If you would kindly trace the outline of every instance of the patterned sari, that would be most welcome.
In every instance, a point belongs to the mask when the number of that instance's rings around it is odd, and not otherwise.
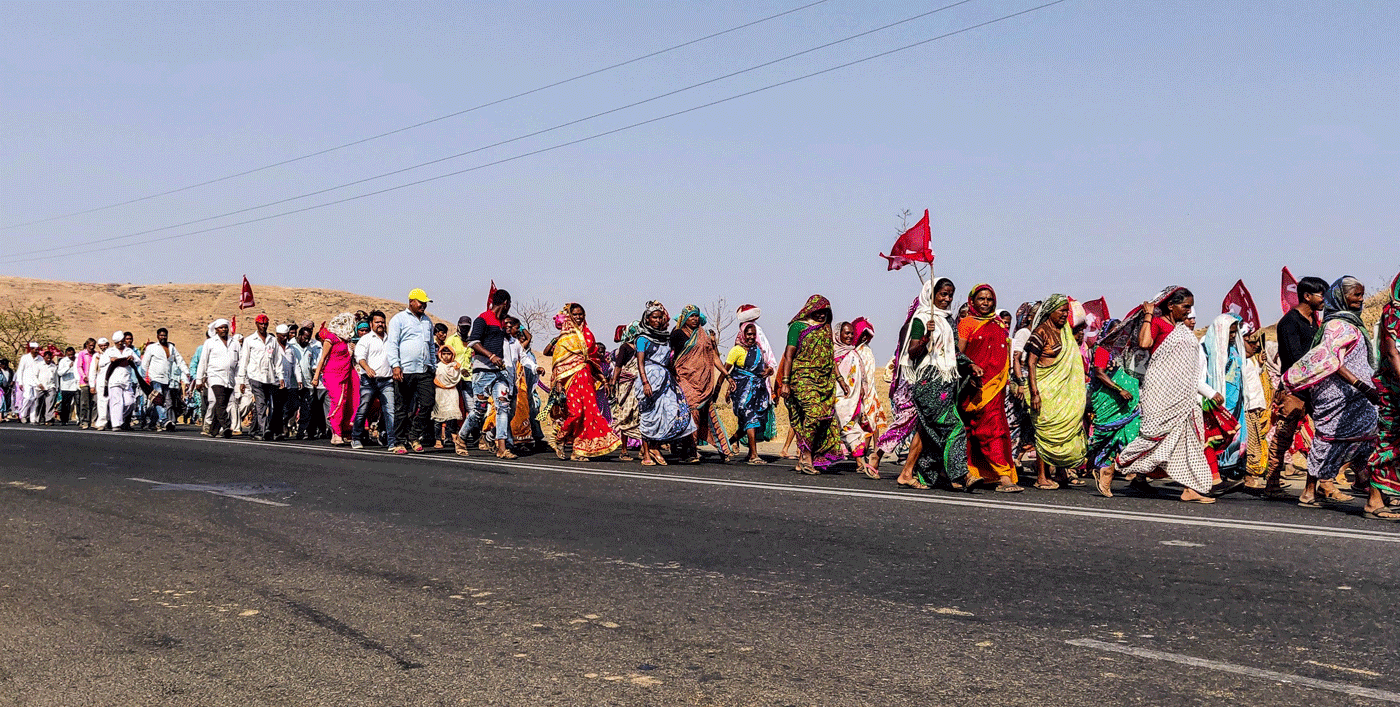
[[[1291,392],[1309,390],[1310,410],[1315,426],[1315,435],[1308,457],[1308,476],[1324,480],[1335,479],[1345,463],[1366,461],[1377,446],[1378,411],[1376,407],[1358,390],[1344,381],[1339,372],[1343,367],[1361,381],[1373,380],[1375,371],[1371,347],[1358,314],[1345,308],[1344,293],[1351,278],[1341,278],[1325,294],[1325,317],[1312,348],[1283,375],[1284,385]]]
[[[617,354],[618,358],[626,358],[625,363],[619,368],[612,402],[613,428],[620,435],[636,440],[640,440],[640,415],[635,392],[638,373],[639,357],[636,353],[637,327],[635,323],[627,328]]]
[[[1070,322],[1066,321],[1059,331],[1059,353],[1051,363],[1042,365],[1043,357],[1037,361],[1036,382],[1041,401],[1040,411],[1034,415],[1036,451],[1039,459],[1058,468],[1073,468],[1083,464],[1087,455],[1087,438],[1084,426],[1087,397],[1084,360],[1073,334]],[[1052,295],[1043,303],[1032,330],[1039,332],[1043,321],[1057,308],[1067,301],[1063,295]],[[1027,345],[1028,351],[1039,338],[1038,332]]]
[[[1116,466],[1125,474],[1150,475],[1163,467],[1170,478],[1202,494],[1208,493],[1213,485],[1211,470],[1205,456],[1202,408],[1197,387],[1199,377],[1200,345],[1194,333],[1180,322],[1160,343],[1148,361],[1141,389],[1141,418],[1140,435],[1125,447],[1118,456]]]
[[[1372,486],[1391,496],[1400,495],[1400,393],[1400,372],[1382,352],[1373,382],[1381,397],[1381,404],[1378,414],[1379,443],[1369,459]],[[1400,275],[1391,283],[1391,299],[1383,308],[1380,320],[1380,343],[1387,339],[1400,347]]]
[[[819,295],[812,295],[801,311],[789,322],[789,326],[803,321],[806,325],[799,335],[789,371],[789,392],[786,399],[790,423],[800,449],[810,454],[813,466],[824,469],[842,458],[838,428],[834,419],[835,364],[833,340],[830,322],[818,324],[809,320],[811,316],[824,309],[830,311],[829,300]]]
[[[758,373],[766,367],[761,347],[735,347],[743,350],[744,360],[732,366],[730,372],[731,391],[730,396],[733,412],[737,420],[736,434],[731,438],[731,444],[736,444],[746,437],[748,429],[757,429],[756,438],[759,442],[771,440],[775,433],[775,419],[771,397],[767,391],[766,378]],[[741,325],[741,337],[745,327],[753,325]]]
[[[936,308],[932,302],[933,293],[948,280],[941,278],[935,281],[930,278],[921,289],[916,309],[906,331],[899,360],[901,374],[911,381],[910,394],[915,408],[921,444],[920,454],[915,463],[914,472],[922,484],[934,485],[941,476],[949,483],[962,481],[968,472],[968,457],[966,432],[957,408],[959,384],[959,358],[950,312]],[[927,349],[922,358],[915,360],[910,351],[911,344],[924,336],[928,336]]]
[[[696,422],[697,434],[696,442],[708,442],[718,451],[726,457],[732,454],[727,434],[712,404],[721,383],[721,376],[715,365],[718,355],[716,342],[704,328],[708,319],[693,305],[687,305],[677,317],[677,331],[683,331],[683,327],[688,318],[694,315],[700,315],[700,324],[686,339],[681,349],[675,352],[673,364],[676,377]]]
[[[1239,478],[1244,475],[1248,457],[1245,453],[1247,447],[1248,425],[1237,424],[1246,420],[1243,370],[1244,364],[1244,346],[1242,336],[1237,332],[1231,337],[1230,330],[1242,321],[1234,314],[1225,313],[1218,316],[1212,323],[1202,342],[1206,358],[1206,383],[1226,400],[1222,409],[1237,422],[1233,431],[1221,430],[1221,438],[1213,455],[1208,454],[1218,472],[1228,478]]]
[[[586,325],[580,327],[574,324],[569,312],[574,303],[566,303],[561,311],[563,318],[561,334],[554,344],[553,355],[553,372],[556,388],[566,391],[567,416],[557,424],[556,443],[560,449],[571,442],[574,454],[589,457],[600,456],[611,452],[620,446],[620,440],[598,408],[596,377],[600,369],[597,361],[594,337]]]
[[[1140,382],[1120,361],[1110,355],[1107,349],[1097,346],[1092,350],[1096,365],[1105,364],[1100,366],[1114,384],[1131,395],[1130,399],[1125,401],[1111,388],[1102,384],[1095,378],[1091,384],[1090,403],[1094,417],[1093,435],[1090,442],[1088,455],[1093,467],[1101,469],[1111,466],[1114,459],[1123,448],[1138,436],[1140,425],[1139,397],[1140,393]],[[1106,331],[1116,322],[1109,322],[1103,327]]]
[[[1011,436],[1005,398],[1010,375],[1010,341],[1008,332],[995,311],[995,293],[990,285],[980,284],[972,289],[968,302],[972,303],[980,291],[985,290],[992,294],[994,301],[992,313],[986,316],[978,315],[974,309],[958,324],[958,337],[966,342],[963,354],[984,371],[980,382],[965,386],[960,393],[958,406],[967,431],[969,455],[969,471],[988,481],[996,482],[1000,476],[1009,476],[1014,484],[1017,480],[1017,473],[1012,460]]]
[[[901,329],[894,356],[893,372],[889,392],[891,417],[886,430],[879,438],[879,450],[885,454],[897,454],[907,450],[918,427],[918,418],[911,391],[912,381],[904,375],[898,363],[903,352],[910,324],[919,306],[920,299],[916,297],[909,307],[904,325]]]
[[[672,353],[669,344],[669,332],[664,328],[654,330],[645,324],[648,314],[654,311],[666,313],[663,304],[650,300],[639,323],[639,335],[635,343],[641,376],[646,376],[647,386],[641,385],[640,380],[633,386],[640,418],[639,432],[643,439],[654,442],[670,442],[693,434],[697,430],[694,419],[672,371]],[[652,394],[646,395],[648,385]]]

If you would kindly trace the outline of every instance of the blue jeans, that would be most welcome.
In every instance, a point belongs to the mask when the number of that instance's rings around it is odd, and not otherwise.
[[[153,401],[157,394],[164,392],[166,396],[160,406],[148,403],[143,421],[149,424],[153,418],[157,427],[163,427],[169,418],[170,411],[173,404],[173,396],[169,389],[169,385],[153,381],[151,385],[152,389],[148,399]]]
[[[514,386],[512,376],[503,371],[476,371],[472,377],[472,388],[475,398],[470,412],[458,434],[463,440],[467,440],[469,433],[479,435],[489,407],[489,403],[494,400],[496,406],[495,439],[512,442],[510,431],[510,423],[513,413],[513,400]]]
[[[395,397],[394,381],[392,377],[373,378],[360,374],[360,400],[352,426],[352,439],[363,442],[366,429],[366,417],[372,401],[377,395],[381,402],[382,419],[380,430],[387,438],[386,445],[393,448],[398,442],[395,433],[395,421],[394,417]]]

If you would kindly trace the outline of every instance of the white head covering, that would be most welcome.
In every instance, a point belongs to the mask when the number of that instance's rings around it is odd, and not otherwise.
[[[288,333],[289,329],[288,324],[279,324],[274,330],[276,334],[284,335]]]
[[[1224,393],[1226,387],[1225,380],[1230,354],[1229,348],[1233,342],[1238,356],[1243,360],[1244,352],[1243,336],[1240,332],[1243,328],[1243,323],[1233,338],[1229,334],[1230,327],[1237,323],[1241,323],[1241,319],[1234,314],[1224,313],[1214,319],[1202,341],[1207,357],[1207,384],[1215,390]]]
[[[900,358],[901,373],[905,380],[912,382],[918,380],[921,374],[931,366],[935,366],[941,380],[947,381],[957,376],[957,363],[956,337],[949,322],[951,312],[936,307],[933,303],[933,288],[936,281],[931,271],[920,292],[917,306],[911,320],[918,319],[924,323],[929,336],[928,353],[916,364],[912,361],[909,351],[909,343],[913,340],[911,327],[907,332]]]
[[[104,337],[99,337],[96,342],[97,345],[108,344],[110,343],[108,339]]]
[[[736,312],[736,322],[741,324],[758,320],[761,316],[761,308],[748,304],[740,306]]]
[[[113,341],[118,341],[124,339],[125,335],[124,331],[118,330],[113,333],[112,338]]]

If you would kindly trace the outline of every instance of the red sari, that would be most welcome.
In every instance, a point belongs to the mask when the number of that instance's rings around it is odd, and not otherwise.
[[[959,410],[965,424],[968,442],[969,471],[988,481],[995,482],[1002,476],[1009,476],[1014,484],[1017,480],[1017,473],[1012,458],[1009,423],[1006,415],[1005,396],[1009,376],[1010,346],[1008,331],[996,315],[994,302],[992,314],[983,318],[973,310],[958,323],[958,337],[966,341],[964,355],[984,371],[983,379],[963,387],[959,394]],[[982,289],[996,294],[989,285],[982,284],[974,287],[969,296],[969,304]]]
[[[567,317],[571,304],[566,304],[563,311],[562,333],[553,346],[553,373],[556,386],[564,389],[567,401],[567,416],[557,424],[556,443],[560,449],[571,442],[574,454],[587,457],[599,456],[613,452],[622,442],[598,409],[597,380],[601,375],[601,363],[597,358],[595,340],[591,331],[586,325],[580,329]]]

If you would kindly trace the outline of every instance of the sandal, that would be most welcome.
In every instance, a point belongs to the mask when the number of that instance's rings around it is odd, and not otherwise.
[[[589,457],[587,457],[576,453],[569,456],[569,461],[578,462],[587,462],[591,461]]]
[[[748,459],[746,463],[749,465],[765,465],[768,463],[760,458],[751,458],[753,459]]]
[[[997,493],[1019,493],[1024,491],[1024,487],[1014,484],[997,485],[993,490]]]
[[[496,453],[496,457],[500,459],[510,460],[513,459],[518,459],[517,455],[508,450],[503,450],[503,451]]]
[[[873,480],[877,480],[881,479],[878,469],[867,465],[862,471],[866,477]]]
[[[1035,483],[1032,487],[1041,490],[1056,490],[1060,488],[1058,483],[1052,481],[1048,481],[1043,484],[1039,482]]]
[[[1395,511],[1389,510],[1385,507],[1374,510],[1363,510],[1362,517],[1367,519],[1395,521],[1400,520],[1400,511]]]
[[[1352,496],[1343,492],[1335,487],[1328,489],[1318,489],[1322,494],[1319,500],[1332,503],[1347,503],[1354,499]]]
[[[1095,472],[1096,482],[1096,490],[1101,497],[1109,498],[1113,497],[1111,486],[1113,478],[1113,474],[1111,471],[1099,470]]]
[[[928,490],[932,488],[916,479],[909,482],[898,482],[898,486],[902,488],[907,488],[917,490]]]
[[[1297,506],[1308,508],[1322,508],[1323,506],[1319,499],[1315,498],[1307,500],[1299,499]]]
[[[642,466],[656,466],[656,462],[649,458],[645,458],[640,461]]]

